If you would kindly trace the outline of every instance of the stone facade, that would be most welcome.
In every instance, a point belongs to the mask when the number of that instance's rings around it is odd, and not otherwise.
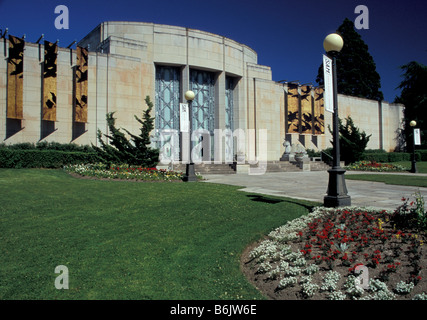
[[[97,144],[96,133],[99,128],[104,134],[108,131],[105,118],[107,112],[115,112],[117,125],[135,133],[139,131],[139,123],[135,121],[134,115],[141,116],[145,106],[144,99],[148,95],[155,104],[156,112],[160,112],[156,118],[157,132],[162,129],[178,130],[175,142],[169,152],[180,159],[188,143],[188,136],[179,133],[179,103],[185,103],[184,94],[187,90],[197,88],[198,92],[192,108],[197,108],[196,123],[212,134],[215,129],[241,129],[245,140],[239,148],[237,138],[232,139],[231,151],[234,156],[240,151],[245,152],[247,158],[257,156],[269,161],[279,161],[285,150],[284,141],[302,145],[308,149],[323,149],[330,146],[331,136],[327,128],[333,121],[330,113],[324,112],[324,134],[289,133],[287,128],[286,101],[287,84],[273,81],[271,68],[257,64],[257,53],[249,47],[224,37],[206,32],[180,27],[138,22],[103,22],[77,44],[89,49],[88,68],[88,80],[87,123],[73,122],[74,98],[74,86],[73,67],[76,63],[76,50],[59,48],[57,62],[57,101],[56,122],[46,124],[41,118],[42,85],[41,76],[41,67],[43,59],[43,45],[26,42],[24,54],[24,79],[23,120],[6,119],[7,97],[7,39],[0,39],[0,54],[5,58],[0,60],[0,133],[5,144],[25,142],[52,141],[64,143]],[[404,106],[399,105],[339,95],[339,117],[351,116],[358,127],[372,135],[367,148],[391,151],[397,146],[396,136],[401,126]],[[206,155],[205,146],[203,160],[212,160],[215,153],[227,153],[227,143],[219,143],[211,138],[211,159]],[[159,139],[158,133],[153,133],[153,140]],[[208,100],[212,109],[205,108]],[[171,139],[161,145],[170,145]],[[173,72],[175,81],[170,77]]]

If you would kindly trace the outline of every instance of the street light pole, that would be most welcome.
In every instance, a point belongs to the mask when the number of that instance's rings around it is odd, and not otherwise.
[[[325,51],[326,49],[328,55],[332,60],[333,86],[333,162],[332,169],[328,170],[329,178],[327,194],[324,198],[324,206],[328,207],[351,206],[351,199],[347,192],[344,174],[346,170],[340,167],[340,154],[339,131],[338,108],[337,80],[336,61],[336,56],[343,46],[343,39],[337,34],[331,34],[326,37],[324,43]]]
[[[192,158],[191,151],[192,147],[191,143],[192,129],[192,101],[194,100],[195,96],[194,92],[190,90],[185,93],[185,99],[186,99],[188,103],[189,123],[189,163],[186,164],[186,172],[184,178],[183,176],[183,181],[186,182],[196,182],[197,180],[195,173],[194,163]]]
[[[413,120],[410,122],[410,126],[413,127],[413,152],[412,156],[411,171],[409,172],[413,173],[417,173],[418,172],[416,164],[415,144],[415,128],[416,124],[417,124],[415,120]]]

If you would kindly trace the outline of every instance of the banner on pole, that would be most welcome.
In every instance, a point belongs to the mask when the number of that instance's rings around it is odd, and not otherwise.
[[[9,38],[9,56],[7,66],[7,113],[6,117],[12,119],[23,119],[23,74],[24,52],[25,42],[24,40],[10,35]]]
[[[288,133],[300,133],[300,113],[299,100],[300,98],[298,90],[298,84],[288,84],[287,105],[287,117]]]
[[[325,110],[329,112],[334,112],[333,103],[333,82],[332,63],[332,59],[331,59],[325,55],[323,55],[323,59],[324,79],[324,102]]]
[[[43,75],[43,97],[42,116],[42,120],[49,121],[56,121],[57,87],[57,63],[58,47],[56,43],[51,43],[47,41],[44,41],[44,52]]]
[[[184,103],[180,103],[180,131],[183,132],[189,132],[189,111],[188,104]]]
[[[88,50],[84,48],[78,46],[76,52],[77,50],[77,64],[75,68],[75,95],[74,118],[75,122],[87,123],[88,114]]]
[[[414,131],[414,141],[415,145],[421,145],[420,130],[419,128],[415,128]]]

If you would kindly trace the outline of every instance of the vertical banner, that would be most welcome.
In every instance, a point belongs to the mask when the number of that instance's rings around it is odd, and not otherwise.
[[[311,86],[310,86],[305,85],[301,86],[301,93],[300,97],[301,105],[301,133],[306,134],[312,134],[313,121],[312,106],[312,92],[311,94],[312,89]]]
[[[299,100],[298,85],[292,84],[288,84],[288,95],[287,93],[288,101],[288,112],[287,116],[288,122],[288,133],[299,133],[299,122],[300,118],[299,109]]]
[[[323,59],[324,79],[324,88],[325,86],[324,95],[324,100],[325,110],[329,112],[334,112],[333,103],[333,78],[332,63],[332,59],[331,59],[325,55],[323,55]]]
[[[56,121],[56,105],[57,101],[56,97],[57,93],[57,53],[58,49],[57,44],[46,41],[44,43],[44,52],[43,75],[43,91],[42,114],[42,120],[51,121]]]
[[[183,132],[189,132],[189,105],[185,103],[180,103],[180,131]]]
[[[23,72],[24,52],[24,48],[25,44],[24,40],[13,36],[9,36],[9,55],[7,67],[7,118],[14,119],[23,119]]]
[[[414,128],[414,144],[417,145],[421,145],[421,141],[420,130],[419,128]]]
[[[314,89],[314,133],[315,135],[324,134],[324,97],[323,99],[324,92],[323,88],[318,87]]]
[[[75,113],[74,118],[75,122],[79,122],[86,123],[88,115],[88,50],[81,47],[77,47],[77,64],[75,68]]]

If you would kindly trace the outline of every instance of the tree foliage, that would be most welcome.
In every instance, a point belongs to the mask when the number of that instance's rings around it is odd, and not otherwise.
[[[340,156],[341,160],[348,164],[361,160],[363,154],[365,150],[370,139],[371,135],[368,136],[365,132],[360,130],[354,123],[354,122],[350,116],[345,119],[345,124],[343,124],[343,120],[339,119],[339,125],[340,147]],[[329,130],[332,134],[330,126]]]
[[[377,100],[383,100],[384,96],[380,89],[381,85],[380,81],[380,77],[376,70],[376,65],[368,50],[368,46],[362,39],[359,33],[356,32],[353,21],[346,18],[340,27],[337,29],[337,33],[341,35],[344,41],[344,45],[341,51],[337,56],[337,81],[338,85],[337,89],[338,93],[358,97]],[[320,85],[324,85],[323,64],[319,68],[316,82]]]
[[[106,115],[106,119],[110,134],[104,134],[98,129],[97,137],[101,147],[97,147],[93,146],[100,156],[106,163],[123,164],[136,165],[146,167],[155,167],[159,160],[159,150],[154,148],[150,147],[150,133],[154,128],[154,119],[150,114],[153,108],[153,104],[148,95],[145,100],[147,107],[143,114],[143,118],[141,119],[136,116],[133,117],[141,124],[139,136],[134,134],[123,128],[124,133],[118,128],[116,128],[114,112],[111,112]],[[103,136],[109,139],[109,143],[103,141]],[[126,136],[126,133],[130,138],[129,140]]]
[[[401,95],[395,98],[395,103],[401,103],[405,105],[404,115],[405,135],[408,149],[412,151],[413,139],[413,129],[409,126],[410,121],[415,120],[417,124],[416,128],[420,128],[422,148],[427,148],[427,143],[426,139],[427,135],[427,92],[426,88],[427,82],[427,66],[414,61],[412,61],[405,65],[401,66],[403,73],[402,75],[403,79],[397,89],[401,89]]]

